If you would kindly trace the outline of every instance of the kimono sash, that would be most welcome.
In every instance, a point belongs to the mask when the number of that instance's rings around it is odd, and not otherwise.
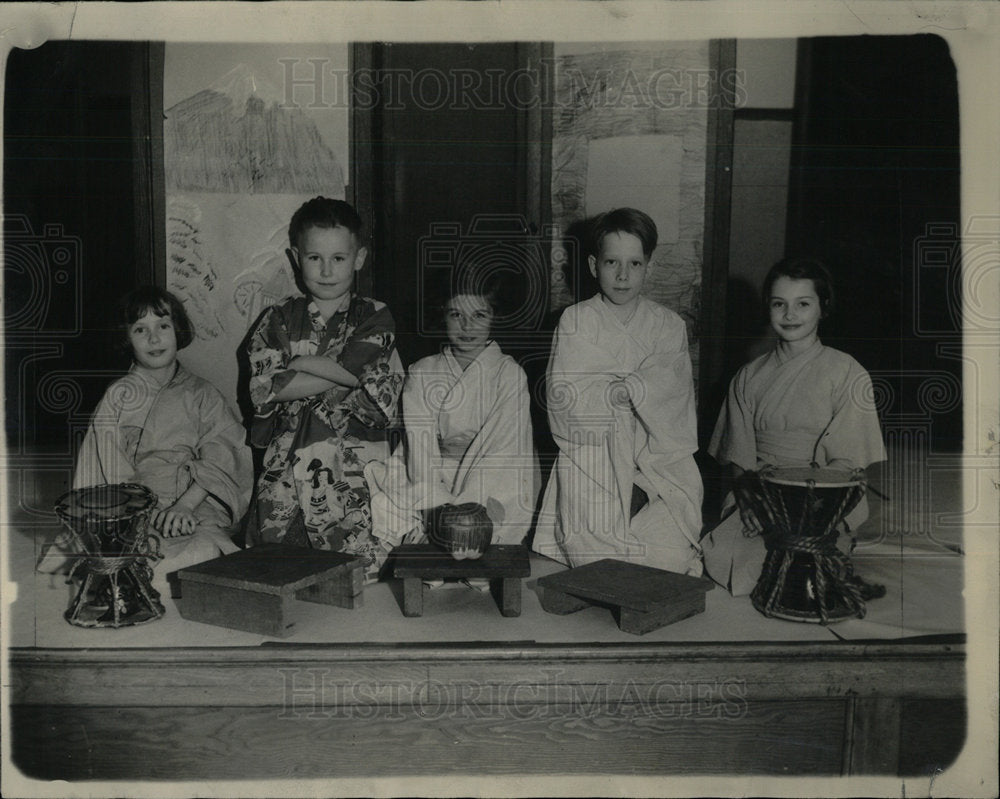
[[[812,462],[814,449],[821,462],[825,462],[822,444],[816,448],[816,443],[824,431],[820,430],[814,433],[802,431],[756,431],[756,438],[758,460],[777,465],[807,465]]]

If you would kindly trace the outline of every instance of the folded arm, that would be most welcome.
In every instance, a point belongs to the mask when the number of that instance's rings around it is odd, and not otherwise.
[[[279,402],[285,402],[317,395],[334,388],[354,388],[359,384],[357,378],[340,364],[326,356],[313,355],[296,357],[289,362],[287,369],[295,373],[291,380],[276,392],[273,399]]]

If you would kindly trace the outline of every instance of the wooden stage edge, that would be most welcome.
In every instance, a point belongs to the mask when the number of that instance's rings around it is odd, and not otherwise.
[[[946,769],[962,749],[965,735],[965,645],[963,635],[887,642],[566,644],[502,643],[311,645],[276,642],[253,648],[9,649],[12,763],[29,778],[74,780],[265,779],[455,774],[646,774],[923,775]]]

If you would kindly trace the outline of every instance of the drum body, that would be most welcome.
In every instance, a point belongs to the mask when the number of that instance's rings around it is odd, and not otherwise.
[[[862,500],[867,484],[863,470],[849,471],[812,466],[796,468],[766,468],[744,475],[741,503],[749,503],[762,526],[767,553],[761,575],[751,595],[752,605],[766,616],[824,624],[865,615],[865,604],[861,594],[861,582],[855,578],[850,558],[836,546],[841,521]]]
[[[158,539],[149,532],[150,516],[157,503],[157,496],[148,488],[135,482],[95,486],[73,490],[60,497],[55,506],[55,511],[70,533],[77,546],[78,557],[69,578],[79,569],[83,574],[83,580],[64,617],[73,625],[88,627],[120,627],[144,623],[161,617],[165,612],[158,593],[151,585],[152,569],[148,561],[159,559]]]
[[[146,544],[149,517],[157,502],[157,496],[147,487],[136,483],[121,483],[76,489],[63,495],[55,504],[55,512],[75,536],[83,554],[110,556],[135,553]]]

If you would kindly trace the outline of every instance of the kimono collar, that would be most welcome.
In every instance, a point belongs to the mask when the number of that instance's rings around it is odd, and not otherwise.
[[[640,295],[637,299],[637,304],[632,308],[632,313],[627,321],[619,318],[608,302],[604,301],[602,293],[597,293],[590,300],[610,322],[623,330],[628,329],[633,321],[642,313],[643,307],[648,300],[644,296]]]
[[[312,326],[315,331],[320,332],[325,331],[331,322],[340,315],[348,312],[355,299],[355,294],[351,291],[348,301],[344,304],[342,308],[333,313],[328,319],[324,320],[322,313],[311,297],[304,297],[307,301],[306,309]]]
[[[134,362],[129,368],[128,376],[145,384],[156,391],[181,382],[185,380],[189,377],[190,373],[185,370],[179,360],[175,360],[175,369],[173,374],[169,380],[165,383],[161,384],[150,378],[137,368]]]
[[[443,352],[446,362],[451,372],[457,376],[461,376],[463,372],[475,365],[484,369],[488,369],[492,363],[496,362],[503,354],[496,342],[491,340],[486,346],[468,366],[464,371],[461,366],[455,358],[450,345],[444,347]]]
[[[118,424],[142,427],[153,405],[163,392],[173,388],[191,379],[191,375],[177,360],[174,374],[168,382],[162,385],[149,378],[133,366],[121,380],[115,382],[109,389],[112,405],[118,409]]]
[[[790,353],[778,346],[776,346],[773,352],[776,360],[779,365],[783,365],[799,358],[808,357],[810,358],[818,354],[823,347],[821,340],[817,337],[813,344],[804,351],[796,353]]]

